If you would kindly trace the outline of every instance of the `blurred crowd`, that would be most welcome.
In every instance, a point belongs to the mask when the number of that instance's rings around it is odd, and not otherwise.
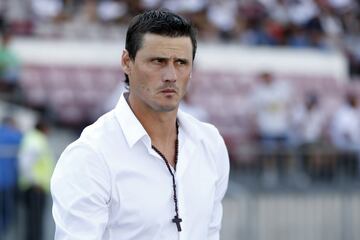
[[[232,42],[246,45],[265,46],[288,46],[297,48],[306,47],[321,49],[334,49],[342,51],[349,58],[351,74],[360,74],[360,6],[357,0],[1,0],[0,5],[0,11],[3,21],[7,23],[16,34],[21,35],[57,38],[112,39],[118,39],[123,37],[125,27],[131,17],[144,10],[163,7],[179,13],[191,19],[198,29],[200,38],[204,41],[219,41]]]
[[[24,220],[25,232],[21,239],[30,240],[42,240],[44,213],[46,204],[46,200],[49,193],[50,183],[50,179],[54,165],[53,152],[48,143],[48,135],[49,127],[48,122],[42,119],[38,120],[34,127],[25,132],[21,131],[16,120],[11,114],[6,114],[0,122],[0,239],[4,238],[18,222],[18,211],[20,204],[24,210]]]
[[[359,93],[354,89],[347,89],[340,96],[340,101],[330,109],[327,109],[323,93],[308,90],[300,99],[296,99],[296,87],[287,79],[279,78],[269,72],[262,72],[259,76],[248,96],[250,119],[253,119],[253,146],[256,153],[256,162],[261,171],[263,183],[269,185],[276,185],[281,177],[290,177],[293,181],[301,171],[302,177],[306,177],[306,181],[333,181],[340,178],[346,178],[351,180],[360,181],[360,122]],[[245,157],[241,152],[239,158]],[[295,179],[299,184],[300,179]]]

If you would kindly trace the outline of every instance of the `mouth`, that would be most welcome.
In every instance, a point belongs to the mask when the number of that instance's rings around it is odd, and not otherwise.
[[[177,89],[173,87],[165,87],[167,88],[163,88],[159,90],[160,93],[165,95],[167,96],[171,96],[175,94],[177,94]]]
[[[160,90],[160,92],[165,93],[176,93],[176,90],[171,88],[168,88]]]

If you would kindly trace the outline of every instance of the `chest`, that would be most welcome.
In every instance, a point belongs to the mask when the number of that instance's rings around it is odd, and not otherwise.
[[[152,149],[148,149],[142,145],[138,145],[125,153],[112,154],[111,159],[112,190],[111,205],[110,203],[111,215],[110,220],[116,225],[123,225],[136,227],[140,225],[143,226],[156,229],[163,229],[170,228],[176,231],[175,226],[171,221],[174,216],[174,199],[172,178],[168,168],[162,158]],[[209,155],[201,146],[194,146],[190,149],[185,146],[179,149],[177,170],[175,173],[175,178],[179,209],[180,216],[183,220],[184,227],[188,224],[195,224],[201,220],[204,228],[207,226],[207,222],[211,215],[215,191],[216,174],[211,164]]]

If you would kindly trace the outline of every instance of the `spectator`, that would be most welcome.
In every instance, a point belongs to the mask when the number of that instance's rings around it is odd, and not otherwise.
[[[289,138],[289,131],[290,115],[289,111],[291,102],[292,89],[289,83],[283,80],[276,79],[270,72],[264,72],[259,75],[259,81],[251,93],[250,100],[252,103],[255,115],[257,126],[257,135],[263,154],[261,159],[264,169],[264,184],[274,185],[277,181],[277,176],[274,171],[276,167],[284,166],[284,158],[283,158]]]
[[[237,27],[238,2],[235,0],[227,0],[225,1],[213,0],[209,2],[207,12],[207,17],[210,23],[215,26],[218,31],[218,37],[222,40],[226,41],[234,39]]]
[[[288,140],[289,122],[289,109],[291,102],[292,89],[289,83],[285,81],[276,79],[270,72],[262,72],[259,77],[259,83],[255,85],[250,97],[252,104],[253,102],[258,129],[258,133],[261,140],[268,145],[272,145],[280,142],[284,143]]]
[[[118,21],[125,16],[128,10],[128,8],[125,2],[119,1],[109,0],[105,0],[107,1],[101,1],[98,3],[97,10],[97,14],[99,18],[102,22],[109,23],[113,23],[117,21]]]
[[[301,159],[301,166],[307,175],[310,175],[313,179],[318,177],[323,170],[324,164],[322,156],[324,148],[323,137],[324,126],[325,126],[326,115],[320,104],[318,95],[314,93],[308,93],[305,98],[304,104],[295,107],[292,116],[292,126],[295,146],[297,146],[300,152]],[[331,159],[327,159],[328,163]]]
[[[339,163],[340,167],[344,169],[349,174],[353,176],[353,177],[358,175],[359,169],[360,163],[359,165],[360,135],[360,118],[358,106],[358,101],[357,96],[353,93],[347,93],[343,103],[340,107],[335,113],[333,117],[331,125],[330,134],[332,142],[339,152]]]
[[[43,217],[46,204],[46,198],[49,191],[50,178],[52,173],[54,163],[53,160],[52,152],[49,146],[47,136],[49,129],[47,123],[43,120],[39,120],[34,129],[26,133],[21,143],[19,156],[20,166],[20,186],[23,193],[23,199],[25,207],[26,219],[26,240],[42,240],[43,226]]]
[[[240,13],[239,13],[242,18],[243,24],[244,25],[241,33],[239,37],[241,43],[248,45],[273,45],[275,44],[273,40],[270,36],[268,36],[264,25],[266,17],[266,10],[264,5],[257,1],[241,1],[239,8]]]
[[[162,6],[172,11],[175,11],[183,13],[190,13],[201,12],[207,5],[208,0],[168,0],[163,2]]]
[[[17,182],[18,173],[17,160],[18,150],[21,139],[21,133],[16,127],[15,121],[10,117],[5,117],[3,121],[0,126],[0,237],[6,234],[8,228],[11,224],[16,214],[16,204]]]
[[[296,145],[308,145],[315,144],[321,140],[324,126],[325,122],[325,113],[320,104],[318,95],[314,93],[308,93],[305,97],[304,103],[294,108],[292,115],[292,129],[294,130]]]
[[[206,35],[213,30],[208,22],[207,13],[210,0],[168,0],[162,2],[162,7],[181,14],[187,18],[191,19],[192,23],[199,31],[199,35],[206,38],[210,35]]]
[[[335,145],[337,147],[341,149],[357,149],[360,143],[360,123],[358,107],[358,100],[356,96],[352,93],[348,93],[345,98],[344,102],[340,108],[334,114],[332,123],[331,132],[332,141]]]
[[[343,47],[341,41],[341,37],[344,33],[344,32],[340,18],[337,17],[334,10],[333,9],[326,6],[324,6],[320,5],[321,9],[320,16],[319,14],[319,18],[321,25],[321,26],[327,36],[327,41],[329,46],[334,48],[336,49],[340,49]]]
[[[63,9],[63,1],[59,0],[32,0],[31,4],[33,15],[34,13],[34,18],[35,18],[40,21],[52,21],[62,13]]]
[[[2,32],[1,38],[0,55],[0,91],[5,92],[12,92],[16,90],[18,83],[20,71],[20,64],[19,60],[15,54],[10,48],[10,45],[12,36],[8,28],[4,28]]]

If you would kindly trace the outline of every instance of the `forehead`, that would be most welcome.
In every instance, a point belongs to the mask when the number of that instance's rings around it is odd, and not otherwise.
[[[137,54],[147,54],[156,55],[158,54],[167,56],[171,54],[181,55],[181,57],[186,58],[192,58],[192,47],[193,49],[192,43],[190,37],[186,36],[176,37],[171,37],[154,34],[148,33],[143,36],[142,45]]]

